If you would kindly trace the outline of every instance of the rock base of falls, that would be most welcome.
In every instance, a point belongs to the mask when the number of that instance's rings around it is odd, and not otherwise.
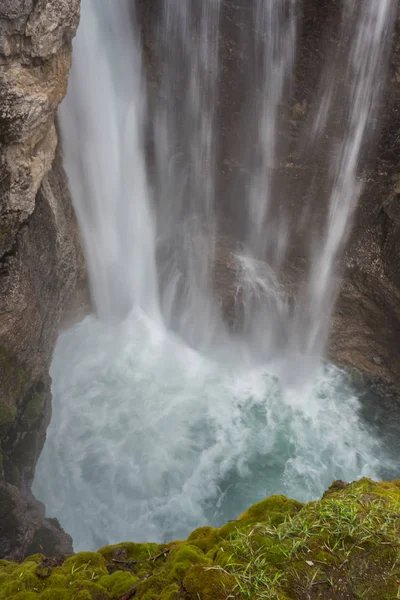
[[[352,484],[336,481],[320,500],[305,505],[282,496],[273,496],[253,506],[235,520],[218,529],[202,527],[194,531],[186,541],[175,541],[168,544],[138,544],[127,542],[102,548],[98,553],[90,552],[52,557],[42,552],[29,557],[22,563],[0,561],[0,600],[128,600],[133,597],[144,600],[237,600],[243,598],[281,600],[342,600],[346,598],[362,598],[366,600],[392,600],[398,597],[400,570],[400,526],[398,516],[400,509],[400,481],[378,484],[366,478]]]

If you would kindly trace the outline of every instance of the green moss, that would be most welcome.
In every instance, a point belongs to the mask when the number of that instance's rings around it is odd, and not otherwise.
[[[0,559],[0,574],[3,573],[8,573],[14,570],[18,563],[5,560],[6,559]]]
[[[17,402],[24,394],[26,392],[29,385],[29,376],[24,366],[7,350],[3,347],[0,347],[0,371],[2,378],[2,382],[6,395]]]
[[[73,600],[92,600],[92,596],[91,593],[86,590],[82,590],[82,591],[77,593],[73,598]]]
[[[189,568],[195,564],[211,564],[210,560],[206,558],[204,554],[200,549],[193,545],[185,544],[181,544],[183,545],[171,551],[167,561],[167,566],[170,578],[175,579],[181,582]]]
[[[206,553],[215,545],[215,541],[217,537],[219,530],[211,527],[201,527],[192,532],[187,541],[196,546]]]
[[[92,600],[111,600],[111,595],[101,586],[99,584],[92,581],[75,581],[70,587],[72,594],[72,598],[78,593],[82,591],[86,591],[90,593]]]
[[[25,591],[25,587],[23,583],[17,579],[13,580],[8,579],[8,582],[3,585],[0,590],[0,600],[9,600],[13,596],[21,592]]]
[[[293,515],[303,508],[303,504],[297,501],[289,499],[282,495],[272,496],[256,504],[251,507],[241,515],[240,515],[238,520],[246,520],[248,523],[252,522],[259,523],[268,520],[276,522],[281,522],[283,519],[282,515]]]
[[[182,596],[180,592],[180,587],[176,584],[172,584],[167,586],[166,586],[161,593],[161,594],[158,599],[159,600],[181,600]]]
[[[20,421],[19,425],[20,429],[26,430],[31,429],[42,415],[46,400],[46,392],[40,392],[42,393],[35,392],[32,396],[28,401],[25,407],[22,415]]]
[[[232,593],[236,586],[234,578],[226,572],[215,567],[211,568],[204,567],[200,565],[196,565],[190,569],[183,582],[183,587],[188,593],[189,600],[226,600]]]
[[[85,590],[83,590],[79,592],[74,596],[73,600],[92,600],[92,597],[89,591]]]
[[[159,593],[155,591],[151,591],[151,590],[146,593],[146,594],[142,596],[142,600],[158,600],[159,596]]]
[[[160,572],[162,573],[157,573],[139,582],[137,585],[136,597],[140,600],[144,600],[150,595],[156,595],[157,598],[162,592],[165,586],[169,584],[168,577],[166,580],[166,575],[164,571]]]
[[[107,573],[106,565],[107,565],[106,561],[103,556],[99,553],[95,552],[82,552],[78,554],[70,557],[64,562],[63,567],[64,570],[69,570],[69,568],[73,572],[83,568],[85,570],[90,566],[91,569],[104,569]]]
[[[43,554],[37,554],[19,564],[0,561],[0,600],[32,600],[32,596],[42,600],[117,600],[134,587],[134,600],[225,600],[229,597],[235,600],[342,600],[347,597],[368,600],[393,600],[399,596],[400,572],[400,482],[376,483],[367,478],[352,484],[335,483],[325,494],[322,500],[303,505],[280,496],[274,496],[252,507],[236,520],[218,529],[203,527],[194,531],[186,541],[177,541],[167,545],[127,543],[106,547],[97,553],[87,552],[61,559],[44,559]]]
[[[56,588],[51,590],[46,590],[40,594],[40,600],[71,600],[71,595],[70,591],[69,591]]]
[[[134,561],[141,561],[146,560],[153,556],[155,556],[160,553],[165,546],[161,546],[153,543],[147,543],[137,544],[129,542],[125,543],[104,547],[98,551],[109,563],[113,560]]]
[[[42,564],[45,559],[45,555],[41,552],[39,552],[31,555],[25,560],[24,565],[29,566],[27,565],[32,565],[32,568],[34,565],[38,565]]]
[[[98,584],[108,591],[112,599],[113,600],[118,600],[119,597],[139,581],[138,577],[128,572],[122,571],[118,571],[110,575],[106,575],[100,578]]]
[[[13,423],[17,413],[16,407],[8,405],[3,402],[0,402],[0,432],[8,429]]]

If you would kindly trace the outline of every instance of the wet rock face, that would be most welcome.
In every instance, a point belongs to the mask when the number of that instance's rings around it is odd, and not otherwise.
[[[25,499],[18,488],[4,482],[0,482],[0,556],[7,557],[11,560],[23,560],[26,555],[39,552],[50,556],[72,552],[72,538],[62,530],[56,519],[44,519],[44,507],[32,498]]]
[[[331,354],[336,361],[353,366],[366,373],[383,378],[399,386],[400,382],[400,247],[399,226],[400,123],[400,13],[393,38],[391,59],[386,94],[381,107],[380,123],[381,128],[376,155],[365,175],[365,187],[356,212],[354,225],[344,260],[345,273],[334,319],[330,347]]]
[[[336,309],[332,320],[328,351],[330,359],[339,364],[352,367],[400,385],[400,238],[399,234],[400,216],[400,23],[398,19],[393,38],[392,51],[386,91],[380,110],[376,148],[359,172],[365,184],[354,219],[353,228],[342,264],[343,279]],[[302,140],[307,133],[308,118],[315,108],[320,75],[327,56],[335,46],[342,3],[330,0],[303,0],[293,92],[284,108],[286,122],[281,130],[281,163],[276,174],[278,190],[282,198],[288,198],[288,213],[293,233],[287,270],[295,288],[306,270],[308,231],[298,232],[295,227],[304,204],[309,200],[311,183],[314,187],[315,211],[317,215],[319,196],[315,189],[323,191],[325,173],[318,165],[314,181],[316,160],[305,161],[301,154]],[[220,37],[220,75],[218,97],[219,154],[217,161],[217,208],[222,243],[218,242],[215,270],[216,292],[230,323],[235,320],[236,272],[233,256],[236,241],[228,239],[233,230],[235,239],[241,235],[240,228],[244,186],[238,174],[244,172],[242,114],[246,106],[246,73],[248,57],[243,47],[243,23],[248,19],[249,3],[244,0],[223,0],[221,4]],[[159,60],[154,37],[161,9],[160,0],[136,0],[144,41],[144,52],[150,99],[158,93]]]
[[[0,474],[1,498],[12,497],[8,504],[7,531],[0,528],[0,556],[23,557],[41,527],[60,537],[63,552],[71,548],[71,541],[56,524],[46,521],[30,493],[30,488],[37,459],[44,442],[46,428],[50,418],[50,389],[49,366],[63,308],[84,270],[77,227],[62,166],[55,123],[56,110],[66,93],[68,74],[71,63],[71,42],[79,22],[79,0],[3,0],[0,4],[0,458]]]
[[[46,60],[53,55],[57,54],[62,48],[72,40],[79,22],[80,0],[3,0],[0,10],[0,51],[4,58],[18,56],[23,63],[28,64],[30,59],[38,58]]]

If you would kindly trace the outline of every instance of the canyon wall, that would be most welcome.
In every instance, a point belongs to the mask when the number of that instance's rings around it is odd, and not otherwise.
[[[392,43],[392,51],[385,95],[379,108],[377,133],[360,169],[359,178],[364,182],[341,272],[343,279],[336,309],[332,319],[328,351],[329,358],[334,362],[396,385],[400,384],[400,204],[400,22],[398,16]],[[306,269],[309,228],[299,227],[303,206],[310,201],[314,215],[324,214],[325,172],[318,162],[320,148],[304,153],[312,117],[320,99],[319,86],[326,59],[337,48],[342,3],[330,0],[304,0],[299,3],[299,30],[296,66],[292,94],[281,108],[283,117],[280,128],[281,156],[275,173],[280,203],[286,203],[292,235],[284,277],[289,291],[296,288]],[[229,322],[235,323],[236,278],[230,235],[240,239],[241,208],[244,196],[245,177],[241,178],[246,168],[246,120],[249,61],[253,40],[245,25],[251,18],[252,5],[247,0],[222,0],[220,16],[220,77],[218,95],[218,118],[217,207],[220,235],[217,247],[215,275],[215,287]],[[150,100],[158,93],[162,57],[157,55],[156,31],[161,8],[160,0],[136,0],[142,31]],[[154,151],[150,135],[148,153],[151,160]],[[331,127],[336,127],[334,113]]]
[[[31,496],[30,487],[50,416],[50,385],[49,368],[63,307],[83,274],[83,263],[77,227],[62,166],[55,119],[58,105],[65,95],[72,52],[71,41],[78,27],[80,0],[4,0],[0,5],[0,443],[0,555],[21,558],[27,553],[51,545],[59,551],[71,550],[71,541],[54,520],[44,520],[42,507]]]

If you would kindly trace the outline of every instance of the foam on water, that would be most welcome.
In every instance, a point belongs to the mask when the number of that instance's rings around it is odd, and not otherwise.
[[[302,500],[318,497],[333,479],[353,480],[364,475],[378,477],[383,458],[379,445],[363,426],[358,415],[359,404],[340,371],[330,365],[321,367],[312,384],[285,386],[276,374],[283,368],[279,361],[267,368],[251,366],[243,359],[220,360],[202,356],[137,312],[117,328],[90,317],[60,337],[53,361],[53,415],[44,452],[39,461],[34,488],[38,497],[46,500],[47,514],[57,516],[73,537],[76,551],[128,539],[162,541],[185,536],[195,527],[206,524],[217,525],[235,517],[249,505],[271,493],[283,493]],[[292,368],[301,368],[300,359],[293,358]]]

